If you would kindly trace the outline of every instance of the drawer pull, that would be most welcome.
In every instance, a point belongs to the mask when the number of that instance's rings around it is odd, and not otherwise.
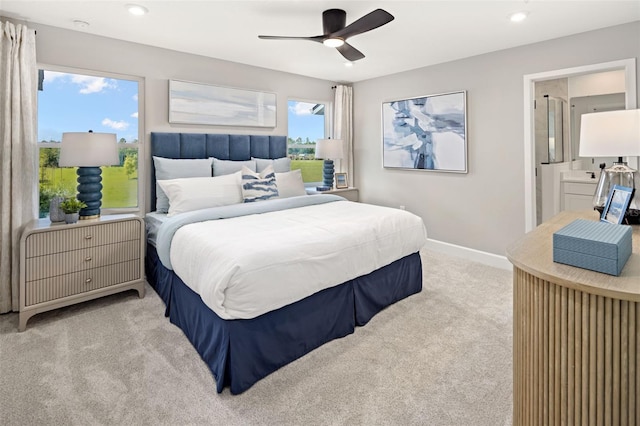
[[[92,260],[92,257],[91,256],[87,256],[85,259],[86,262],[87,260],[87,262]]]
[[[92,282],[92,278],[86,278],[85,281],[86,284],[88,284]]]
[[[92,239],[92,235],[87,235],[84,237],[87,241],[88,240]]]

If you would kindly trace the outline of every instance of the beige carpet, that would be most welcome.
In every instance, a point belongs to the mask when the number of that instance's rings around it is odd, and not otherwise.
[[[163,316],[164,304],[149,286],[145,299],[139,299],[133,291],[34,316],[25,332],[17,333],[17,314],[0,315],[0,425],[166,424],[280,425],[509,425],[512,417],[512,273],[433,252],[423,252],[424,290],[384,310],[353,334],[327,344],[265,378],[241,395],[216,394],[214,379],[184,335]]]

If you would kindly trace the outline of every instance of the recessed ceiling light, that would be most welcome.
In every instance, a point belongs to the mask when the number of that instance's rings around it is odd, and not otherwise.
[[[349,68],[353,67],[354,63],[353,65],[353,62],[349,61],[347,62],[345,62],[344,65],[345,67]]]
[[[344,40],[339,38],[329,38],[325,40],[324,39],[323,43],[325,46],[330,47],[339,47],[343,45],[344,44]]]
[[[126,5],[126,7],[129,12],[130,13],[137,16],[141,16],[146,14],[148,13],[148,9],[142,6],[134,4],[130,4]]]
[[[510,20],[513,22],[521,22],[525,20],[528,16],[528,12],[524,12],[522,11],[520,12],[516,12],[511,15],[510,16]]]
[[[88,22],[80,20],[74,20],[73,23],[76,28],[78,28],[82,29],[86,28],[90,25]]]

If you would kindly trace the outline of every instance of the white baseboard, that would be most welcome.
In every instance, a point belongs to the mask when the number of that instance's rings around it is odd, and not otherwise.
[[[431,239],[428,239],[425,248],[433,251],[474,261],[494,267],[506,270],[512,271],[513,266],[506,257],[469,248]]]

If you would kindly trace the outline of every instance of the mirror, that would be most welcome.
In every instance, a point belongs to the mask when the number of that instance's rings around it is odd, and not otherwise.
[[[571,160],[580,160],[579,153],[581,118],[582,114],[588,113],[609,111],[625,109],[625,93],[613,93],[609,94],[575,97],[570,98],[571,112]],[[584,169],[590,170],[593,169],[597,170],[598,164],[605,161],[609,167],[618,157],[607,157],[605,158],[597,158],[584,162]]]

